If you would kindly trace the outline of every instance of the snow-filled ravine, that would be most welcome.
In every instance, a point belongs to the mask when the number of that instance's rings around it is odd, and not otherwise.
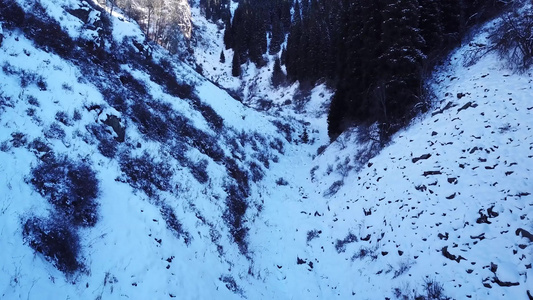
[[[354,128],[329,144],[326,121],[327,103],[333,93],[322,86],[302,93],[295,85],[274,89],[269,85],[268,72],[247,65],[243,79],[233,79],[224,74],[230,66],[216,66],[222,35],[193,8],[194,21],[208,36],[196,56],[209,80],[145,39],[138,26],[117,12],[107,19],[103,9],[83,0],[42,1],[8,0],[7,4],[22,8],[22,24],[14,15],[2,24],[4,38],[0,46],[0,299],[409,299],[423,296],[429,299],[530,299],[533,295],[533,185],[531,179],[533,172],[533,77],[530,72],[514,73],[494,54],[488,54],[473,65],[465,67],[465,58],[473,47],[489,43],[483,31],[457,51],[433,74],[430,84],[435,94],[433,108],[399,133],[382,149],[372,140],[373,128]],[[242,95],[240,103],[212,82]],[[43,39],[50,34],[45,25],[55,30],[54,39]]]

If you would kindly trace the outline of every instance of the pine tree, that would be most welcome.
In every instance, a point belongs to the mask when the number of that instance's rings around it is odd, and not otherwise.
[[[337,90],[332,99],[328,113],[328,119],[327,117],[328,127],[328,135],[333,142],[345,129],[345,125],[346,115],[345,113],[346,109],[345,101],[346,97],[344,94],[344,90]]]
[[[226,50],[232,48],[233,44],[233,33],[231,23],[231,21],[227,20],[229,21],[225,21],[225,29],[223,39]]]
[[[283,29],[283,25],[281,20],[279,19],[277,15],[276,14],[273,21],[272,19],[272,29],[271,34],[272,32],[272,37],[270,43],[269,53],[270,55],[274,55],[278,53],[281,49],[281,44],[284,42],[285,36]]]
[[[222,49],[220,56],[220,63],[224,64],[226,60],[225,57],[224,51]]]
[[[464,9],[463,0],[449,0],[445,1],[439,1],[439,8],[443,16],[443,31],[445,43],[449,45],[454,45],[459,43],[463,32],[464,16],[463,18]]]
[[[442,13],[439,7],[437,0],[420,0],[420,33],[426,43],[423,50],[426,55],[428,55],[434,52],[438,52],[442,51],[442,47],[444,43],[444,30],[442,18]]]
[[[272,78],[271,77],[272,85],[276,87],[277,87],[282,84],[285,80],[285,75],[282,70],[281,67],[280,59],[277,57],[276,57],[273,69]]]
[[[300,79],[300,74],[299,70],[301,63],[301,55],[300,51],[301,47],[301,36],[303,31],[300,10],[299,2],[295,0],[294,9],[294,13],[292,22],[290,30],[287,41],[286,54],[286,67],[288,79],[292,81]]]
[[[422,52],[424,44],[419,32],[419,6],[417,0],[388,0],[383,8],[382,43],[383,55],[379,58],[383,63],[380,70],[381,84],[376,91],[378,96],[374,99],[380,109],[380,120],[391,125],[403,124],[410,108],[415,104],[418,98],[421,76],[421,66],[425,57]]]
[[[232,76],[237,77],[239,77],[241,74],[241,70],[240,55],[236,52],[234,52],[234,54],[232,64]]]

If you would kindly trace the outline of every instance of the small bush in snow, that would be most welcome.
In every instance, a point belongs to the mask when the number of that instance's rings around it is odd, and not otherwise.
[[[238,246],[239,249],[242,254],[248,254],[248,247],[246,239],[249,228],[243,225],[246,223],[245,215],[249,205],[241,188],[234,185],[231,185],[227,187],[226,210],[224,213],[223,217],[229,228],[234,241]]]
[[[212,107],[206,104],[201,102],[201,101],[197,99],[194,103],[195,107],[202,115],[209,125],[214,131],[219,132],[222,130],[223,126],[223,118],[218,114],[215,111]]]
[[[58,269],[68,275],[71,275],[83,267],[80,261],[80,249],[79,236],[72,226],[60,218],[44,220],[36,217],[32,217],[24,222],[23,229],[23,236],[24,242],[37,252],[40,253]]]
[[[104,156],[108,158],[113,158],[116,156],[118,149],[118,143],[113,137],[103,126],[99,125],[92,125],[87,127],[88,131],[92,133],[94,137],[98,140],[98,149],[100,153]]]
[[[62,127],[58,124],[57,123],[53,123],[45,130],[44,135],[45,137],[49,139],[54,139],[63,140],[66,136],[66,134]]]
[[[289,143],[292,142],[292,134],[293,130],[290,126],[290,125],[286,123],[282,123],[281,121],[276,120],[272,122],[278,129],[278,132],[284,135],[285,138]]]
[[[363,259],[366,257],[370,257],[371,260],[376,260],[378,257],[377,251],[377,247],[373,248],[367,247],[362,247],[357,251],[355,252],[351,259],[352,259],[353,262],[356,259]]]
[[[277,150],[279,154],[284,154],[284,144],[281,140],[276,138],[273,142],[270,143],[270,147],[273,149]]]
[[[45,81],[44,77],[35,73],[24,71],[22,71],[20,75],[20,83],[21,87],[25,88],[32,84],[34,84],[42,91],[46,90],[47,89],[47,85]]]
[[[73,115],[73,119],[74,121],[78,121],[82,119],[82,116],[79,110],[77,109],[75,109]]]
[[[55,117],[56,121],[57,121],[65,125],[66,126],[72,126],[72,122],[69,117],[67,113],[63,111],[60,111],[56,113]]]
[[[38,138],[36,138],[28,144],[28,146],[29,150],[36,153],[37,154],[45,154],[50,152],[51,151],[51,147],[46,144],[42,139]]]
[[[307,243],[308,243],[314,239],[319,237],[322,232],[323,231],[315,230],[311,230],[307,232]]]
[[[407,260],[402,260],[404,261],[401,261],[398,267],[399,268],[394,271],[394,275],[393,278],[396,278],[402,275],[406,272],[411,268],[413,263],[411,261]]]
[[[25,134],[21,132],[15,132],[11,134],[12,139],[11,140],[13,147],[17,148],[25,146],[27,142],[27,138]]]
[[[252,181],[257,183],[258,182],[263,179],[264,175],[264,173],[262,169],[256,162],[253,161],[249,163],[249,167]]]
[[[142,102],[138,102],[131,107],[133,120],[139,125],[139,131],[151,139],[159,141],[163,141],[169,138],[169,132],[168,123],[161,116],[151,110],[149,106]]]
[[[506,14],[502,17],[502,21],[498,28],[492,33],[491,38],[492,42],[495,44],[494,49],[499,53],[501,57],[505,58],[512,67],[522,70],[528,69],[533,63],[533,44],[531,40],[531,34],[533,31],[533,8],[529,7],[523,11],[515,11]]]
[[[444,289],[441,283],[438,282],[434,279],[428,278],[424,280],[424,287],[426,294],[426,295],[425,299],[430,300],[440,300],[447,299],[449,298],[444,295]]]
[[[140,157],[133,157],[128,154],[123,154],[120,160],[120,168],[127,178],[127,182],[133,187],[142,190],[150,197],[155,196],[158,190],[161,191],[169,191],[171,188],[171,181],[173,173],[169,164],[164,162],[158,162],[145,151]]]
[[[239,287],[233,277],[229,275],[223,275],[225,276],[220,276],[219,280],[225,283],[226,288],[234,293],[242,295],[243,293],[242,289]]]
[[[176,79],[176,77],[171,70],[173,70],[169,62],[166,62],[163,58],[159,63],[155,61],[151,60],[147,60],[145,65],[147,66],[150,75],[152,80],[165,88],[167,93],[176,97],[183,99],[190,99],[194,97],[194,88],[187,84],[183,83],[179,83]],[[163,66],[167,66],[166,68]]]
[[[9,152],[7,151],[11,150],[11,146],[9,142],[8,141],[4,141],[0,143],[0,151],[3,152]]]
[[[14,75],[19,74],[20,70],[12,65],[7,61],[3,63],[2,70],[6,75]]]
[[[335,248],[338,253],[341,253],[346,251],[346,244],[348,244],[353,243],[358,241],[358,239],[353,233],[349,233],[343,240],[337,240],[335,244]]]
[[[65,157],[57,158],[51,154],[36,167],[32,169],[30,181],[39,193],[49,201],[66,219],[70,219],[74,225],[83,226],[94,226],[98,219],[97,210],[98,205],[96,199],[99,193],[99,184],[95,173],[87,163],[83,162],[74,162]]]
[[[341,180],[337,180],[339,181],[335,181],[324,193],[324,197],[328,198],[336,194],[344,184],[345,183]]]
[[[289,183],[283,178],[281,177],[276,180],[276,184],[279,186],[287,186]]]
[[[178,221],[177,217],[171,207],[165,204],[164,203],[161,207],[160,211],[162,216],[166,223],[168,228],[172,230],[177,237],[179,238],[183,237],[184,241],[186,245],[189,245],[191,241],[191,236],[188,232],[184,230],[183,226],[179,220]]]
[[[114,158],[116,155],[118,151],[118,144],[115,140],[111,139],[102,139],[104,140],[100,140],[100,142],[97,147],[100,153],[104,156],[108,158]]]
[[[209,180],[209,175],[207,172],[208,161],[204,159],[203,159],[196,163],[196,164],[191,162],[189,165],[189,168],[192,174],[198,181],[199,182],[203,184],[208,182]]]
[[[30,95],[27,98],[28,105],[29,104],[33,106],[39,107],[40,105],[39,101],[34,96]]]

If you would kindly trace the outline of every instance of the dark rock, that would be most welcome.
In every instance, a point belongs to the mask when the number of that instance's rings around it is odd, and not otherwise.
[[[465,258],[459,255],[459,256],[454,255],[449,252],[448,250],[448,246],[446,246],[441,249],[443,256],[451,260],[453,260],[459,263],[462,260],[466,260]]]
[[[425,160],[431,157],[431,154],[424,154],[424,155],[412,159],[412,162],[415,163],[420,160]]]
[[[518,282],[509,282],[501,281],[498,277],[494,277],[493,282],[497,284],[502,287],[506,287],[517,286],[521,284]]]
[[[455,198],[456,194],[457,193],[453,193],[452,195],[446,197],[446,199],[450,200]]]
[[[472,102],[470,101],[469,101],[460,108],[457,110],[457,114],[458,113],[463,110],[465,110],[471,107],[474,107]]]
[[[476,223],[481,224],[485,223],[486,224],[490,224],[492,223],[488,220],[488,216],[483,213],[482,209],[480,209],[479,212],[480,216],[476,221]]]
[[[425,171],[423,174],[423,176],[441,175],[443,173],[440,171]]]
[[[485,239],[484,234],[486,233],[483,233],[477,236],[470,236],[471,239],[477,239],[481,240]]]
[[[494,218],[500,215],[499,214],[499,213],[493,211],[494,207],[493,205],[492,207],[491,207],[488,209],[487,210],[489,218]]]
[[[102,123],[111,127],[117,135],[116,140],[119,142],[124,142],[125,140],[125,127],[122,127],[120,123],[121,119],[113,115],[107,115],[107,119]]]
[[[521,237],[529,239],[530,242],[533,242],[533,235],[529,232],[521,228],[518,228],[515,233],[517,236],[521,236]]]
[[[371,235],[369,234],[365,237],[360,239],[360,240],[365,241],[369,241],[371,237]]]

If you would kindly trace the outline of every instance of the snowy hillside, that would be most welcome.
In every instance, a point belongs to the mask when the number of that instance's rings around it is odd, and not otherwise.
[[[201,47],[204,72],[209,80],[145,39],[138,26],[119,14],[109,18],[101,8],[83,0],[42,1],[8,0],[0,8],[11,11],[2,25],[4,38],[0,46],[0,208],[0,299],[336,299],[413,299],[420,295],[430,299],[532,299],[532,208],[533,133],[531,129],[533,82],[531,73],[512,73],[491,53],[469,68],[463,65],[469,50],[487,42],[484,32],[471,43],[456,51],[432,79],[435,96],[434,109],[397,134],[383,150],[372,139],[372,128],[359,128],[345,133],[328,145],[325,110],[331,93],[322,86],[306,92],[297,91],[296,85],[272,90],[267,71],[248,66],[243,79],[233,79],[226,73],[231,65],[217,66],[221,42],[215,25],[198,18],[208,36]],[[242,94],[246,107],[212,82]]]
[[[119,16],[108,18],[100,8],[84,1],[66,1],[18,2],[4,2],[11,14],[3,24],[5,37],[0,48],[1,144],[2,194],[6,196],[1,200],[2,234],[0,264],[3,274],[0,293],[3,299],[34,298],[91,298],[100,297],[161,298],[178,296],[188,298],[232,297],[237,288],[226,289],[235,284],[237,274],[248,272],[251,252],[247,230],[263,206],[255,190],[269,168],[278,161],[288,145],[285,138],[292,139],[290,130],[283,134],[277,128],[285,125],[247,108],[157,47],[147,43],[136,25]]]
[[[317,187],[313,193],[325,195],[327,200],[315,201],[312,196],[306,203],[321,203],[308,207],[302,217],[307,222],[297,227],[303,233],[299,240],[309,246],[298,256],[314,264],[313,272],[326,275],[320,281],[319,289],[310,294],[322,293],[324,298],[353,295],[357,298],[379,298],[405,295],[412,299],[417,295],[429,295],[424,285],[441,286],[445,295],[454,299],[530,299],[533,294],[532,269],[532,214],[533,206],[531,176],[533,169],[532,111],[533,79],[531,73],[514,74],[492,53],[470,67],[462,66],[470,51],[487,43],[486,34],[481,34],[473,42],[454,53],[444,68],[435,74],[433,86],[436,94],[436,109],[393,138],[392,142],[358,172],[352,174],[346,169],[359,169],[358,159],[350,145],[357,143],[358,132],[347,133],[315,160],[310,176]]]

